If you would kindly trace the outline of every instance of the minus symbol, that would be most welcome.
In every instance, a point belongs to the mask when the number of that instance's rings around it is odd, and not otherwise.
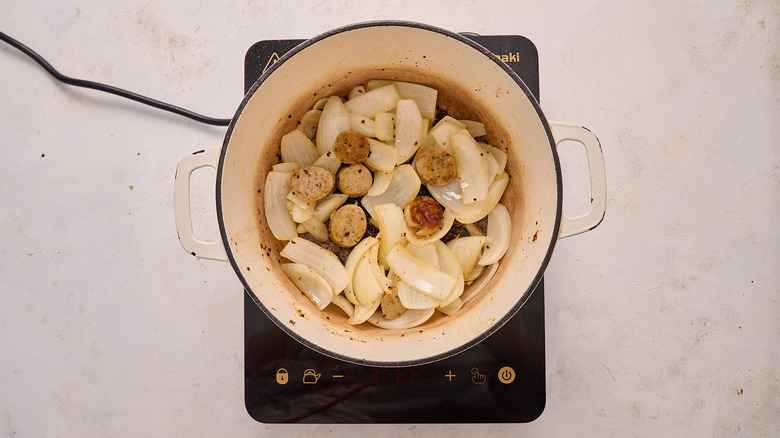
[[[334,378],[343,378],[344,376],[340,374],[335,374],[331,376]]]

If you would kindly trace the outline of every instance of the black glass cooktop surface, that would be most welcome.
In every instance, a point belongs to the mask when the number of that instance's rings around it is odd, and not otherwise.
[[[544,285],[542,281],[526,303],[501,329],[479,344],[455,356],[422,366],[399,368],[376,368],[348,363],[322,355],[299,343],[276,326],[253,301],[249,295],[245,293],[245,402],[248,413],[255,420],[266,423],[518,423],[534,421],[545,408]],[[532,42],[522,36],[484,36],[464,34],[497,55],[520,76],[538,100],[539,96],[538,53]],[[267,40],[258,42],[248,50],[245,60],[245,90],[249,89],[266,68],[303,40]]]

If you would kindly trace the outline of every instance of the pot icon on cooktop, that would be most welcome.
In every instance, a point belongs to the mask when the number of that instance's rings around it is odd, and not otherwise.
[[[307,369],[304,371],[303,378],[303,383],[306,384],[316,384],[320,377],[321,377],[321,373],[316,373],[315,369]]]

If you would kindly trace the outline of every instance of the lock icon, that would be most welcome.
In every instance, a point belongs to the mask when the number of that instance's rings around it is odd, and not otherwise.
[[[286,369],[285,368],[281,368],[277,371],[276,376],[276,380],[278,384],[282,385],[286,384],[289,380],[289,375]]]

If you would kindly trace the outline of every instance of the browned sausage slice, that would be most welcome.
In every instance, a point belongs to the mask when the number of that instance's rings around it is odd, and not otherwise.
[[[348,248],[352,247],[361,241],[367,229],[367,221],[364,210],[359,206],[354,204],[343,205],[331,215],[329,226],[331,240],[339,246]]]
[[[410,227],[414,229],[420,229],[415,234],[422,236],[427,236],[432,234],[443,226],[443,208],[432,198],[425,196],[418,196],[405,208],[404,213],[405,220]]]
[[[366,194],[373,184],[373,177],[369,169],[361,164],[355,164],[345,167],[340,170],[337,175],[337,188],[343,193],[351,197],[358,197]]]
[[[293,194],[306,201],[315,201],[323,198],[330,194],[335,184],[335,179],[332,173],[328,169],[317,166],[308,166],[301,169],[293,175],[291,182],[291,186]]]
[[[452,156],[439,146],[430,146],[424,148],[417,152],[414,162],[415,167],[420,178],[423,183],[438,186],[448,184],[456,174],[457,168]]]
[[[369,144],[367,139],[360,133],[353,131],[344,131],[339,134],[336,139],[334,145],[334,151],[337,158],[346,164],[358,164],[363,162],[369,155]]]

